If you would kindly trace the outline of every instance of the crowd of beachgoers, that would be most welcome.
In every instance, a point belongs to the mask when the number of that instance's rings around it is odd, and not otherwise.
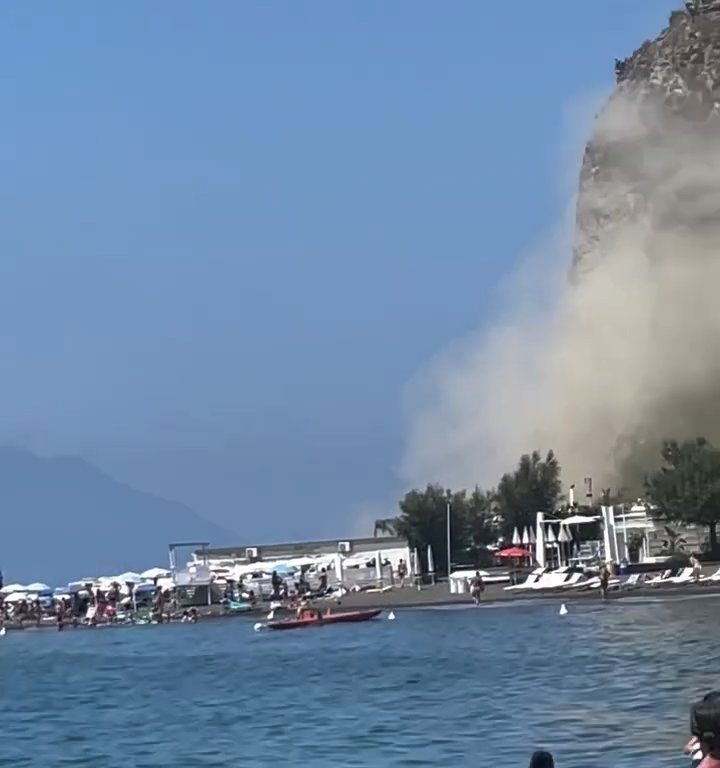
[[[238,613],[250,611],[264,601],[272,606],[294,608],[301,602],[324,599],[338,599],[349,591],[340,585],[328,583],[328,569],[312,570],[308,567],[278,567],[272,570],[260,564],[246,573],[237,575],[213,572],[202,574],[194,563],[179,576],[164,568],[153,568],[141,573],[129,572],[114,576],[80,580],[55,589],[44,583],[3,585],[0,573],[0,626],[15,628],[56,625],[58,629],[83,625],[94,626],[123,623],[160,623],[174,621],[194,621],[209,608],[229,613]],[[199,587],[205,590],[201,599],[188,594]],[[399,569],[400,581],[404,581],[406,570],[403,562]]]

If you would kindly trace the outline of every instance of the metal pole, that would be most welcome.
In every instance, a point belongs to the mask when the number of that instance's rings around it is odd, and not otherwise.
[[[451,505],[449,499],[446,506],[447,518],[447,552],[448,574],[448,583],[450,586],[451,560]]]

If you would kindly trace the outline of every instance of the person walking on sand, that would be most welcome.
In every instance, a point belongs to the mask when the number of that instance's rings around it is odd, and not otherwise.
[[[690,567],[692,567],[692,578],[695,583],[699,583],[702,570],[702,566],[699,559],[694,552],[689,559]]]
[[[399,587],[404,589],[405,585],[405,581],[407,577],[407,566],[404,559],[401,558],[399,561],[397,571],[399,582]]]
[[[480,604],[482,592],[484,591],[484,583],[481,575],[479,571],[476,571],[475,575],[471,581],[470,588],[471,586],[471,595],[476,606]]]

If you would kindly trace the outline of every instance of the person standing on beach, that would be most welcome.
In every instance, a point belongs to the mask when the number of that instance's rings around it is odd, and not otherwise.
[[[695,583],[699,583],[702,570],[702,566],[699,559],[694,552],[689,559],[690,567],[692,567],[693,572],[692,574],[692,578]]]
[[[480,604],[482,592],[484,591],[484,583],[481,575],[479,571],[476,571],[475,575],[471,581],[470,588],[471,586],[471,595],[476,606]]]
[[[603,600],[607,599],[608,588],[610,576],[610,573],[607,564],[603,564],[600,570],[599,576],[600,580],[600,584],[601,596]]]
[[[398,564],[397,570],[400,588],[404,588],[407,575],[407,566],[403,558],[401,558]]]

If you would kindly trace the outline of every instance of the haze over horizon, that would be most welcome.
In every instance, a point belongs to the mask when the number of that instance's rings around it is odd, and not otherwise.
[[[612,63],[662,28],[677,1],[578,3],[379,3],[196,3],[163,1],[148,5],[100,6],[83,1],[57,9],[15,2],[0,9],[4,100],[1,227],[2,399],[0,445],[20,446],[43,456],[79,455],[120,482],[182,504],[244,542],[366,534],[373,518],[393,514],[395,501],[407,488],[408,388],[429,360],[490,323],[502,308],[502,285],[523,256],[548,240],[568,208],[592,111],[614,82]],[[571,260],[560,245],[552,268]]]

